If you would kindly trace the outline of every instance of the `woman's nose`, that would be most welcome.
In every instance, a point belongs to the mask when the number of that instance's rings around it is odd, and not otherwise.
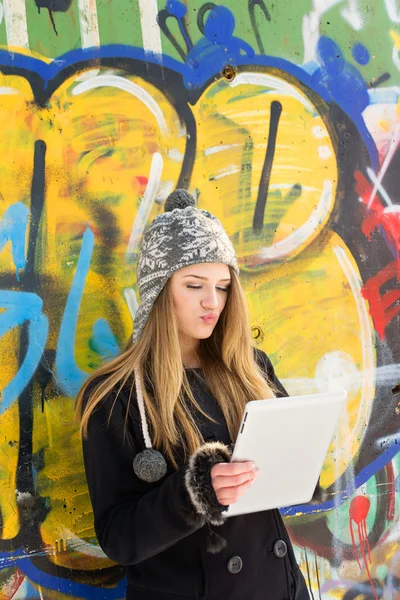
[[[201,303],[204,309],[215,310],[218,306],[218,299],[216,291],[214,290],[215,291],[210,291],[206,294]]]

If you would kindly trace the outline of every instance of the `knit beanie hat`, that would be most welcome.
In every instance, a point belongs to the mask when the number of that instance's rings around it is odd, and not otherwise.
[[[164,212],[152,221],[144,235],[138,259],[137,272],[137,283],[141,303],[135,316],[133,340],[137,341],[142,334],[156,299],[171,276],[177,271],[190,265],[202,263],[223,263],[232,267],[238,275],[239,270],[234,249],[228,236],[219,220],[209,212],[196,208],[196,199],[185,190],[177,189],[166,199]],[[142,431],[146,449],[135,456],[133,466],[135,473],[139,478],[148,482],[156,482],[165,475],[167,468],[166,462],[161,453],[153,449],[147,421],[139,372],[134,370],[137,400],[141,419]]]
[[[235,252],[231,242],[222,225],[218,219],[210,213],[195,207],[196,199],[184,189],[177,189],[166,199],[164,213],[155,218],[150,225],[144,235],[138,259],[137,270],[137,283],[141,302],[135,316],[133,337],[136,342],[142,333],[156,299],[173,273],[190,265],[202,263],[223,263],[233,267],[235,271],[239,273]]]

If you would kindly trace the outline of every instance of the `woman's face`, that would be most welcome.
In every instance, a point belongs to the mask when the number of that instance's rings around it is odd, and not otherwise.
[[[199,340],[210,337],[226,304],[231,280],[229,267],[225,264],[219,263],[202,263],[181,269],[172,275],[170,288],[179,325],[180,334],[192,339]]]

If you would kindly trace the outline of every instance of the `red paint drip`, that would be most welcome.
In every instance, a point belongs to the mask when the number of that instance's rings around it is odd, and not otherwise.
[[[386,327],[400,312],[400,307],[398,303],[400,296],[398,285],[400,278],[400,212],[394,211],[392,207],[385,207],[377,193],[373,194],[374,187],[359,170],[354,173],[355,181],[355,188],[365,209],[362,226],[362,231],[369,241],[374,230],[378,230],[384,237],[387,245],[395,255],[395,260],[387,265],[367,281],[362,290],[363,297],[369,302],[371,315],[374,321],[375,328],[381,339],[384,340]],[[391,280],[393,280],[392,289],[381,293],[381,288]]]
[[[397,303],[400,298],[400,291],[394,282],[394,289],[381,293],[381,288],[392,280],[396,280],[398,273],[398,261],[393,261],[380,270],[377,274],[371,277],[364,285],[362,289],[362,295],[369,302],[370,308],[370,313],[374,321],[375,329],[383,341],[385,337],[385,330],[388,325],[400,312],[400,307]]]
[[[355,188],[362,202],[366,208],[366,212],[362,226],[362,230],[365,236],[370,239],[373,231],[377,229],[384,233],[389,247],[395,255],[397,264],[397,278],[400,282],[400,213],[384,206],[377,195],[377,193],[371,198],[374,188],[360,171],[355,171],[355,177],[356,183]]]
[[[356,496],[351,502],[349,511],[350,519],[350,530],[353,548],[354,553],[360,570],[362,569],[361,563],[358,552],[353,529],[353,520],[357,526],[358,536],[358,540],[362,558],[371,587],[374,594],[375,600],[379,600],[369,571],[368,562],[372,564],[370,546],[367,531],[366,521],[370,507],[370,500],[365,496]]]

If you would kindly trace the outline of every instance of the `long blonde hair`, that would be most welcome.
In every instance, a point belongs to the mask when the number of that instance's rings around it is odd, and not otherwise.
[[[182,360],[179,342],[178,325],[168,282],[155,303],[140,339],[135,344],[130,340],[122,353],[93,372],[79,392],[76,401],[76,414],[81,424],[81,434],[87,437],[88,423],[91,415],[102,400],[114,390],[128,389],[130,403],[134,388],[134,368],[138,369],[141,381],[151,383],[143,386],[143,396],[147,418],[149,422],[153,446],[162,452],[176,468],[176,449],[179,444],[183,448],[186,459],[204,442],[190,410],[190,404],[202,412],[191,391]],[[231,282],[226,305],[211,336],[200,342],[199,356],[202,368],[202,375],[209,391],[221,407],[232,441],[236,438],[246,402],[252,400],[273,397],[273,387],[255,362],[245,297],[239,279],[231,267]],[[89,385],[100,377],[102,381],[90,391],[89,398],[85,393]]]

